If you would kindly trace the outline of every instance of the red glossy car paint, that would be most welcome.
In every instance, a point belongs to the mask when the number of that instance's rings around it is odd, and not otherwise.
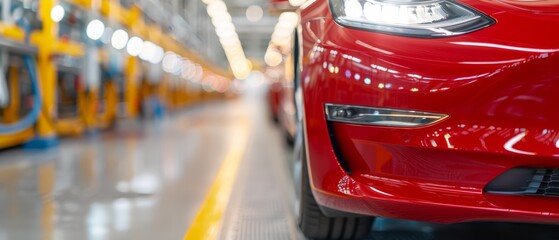
[[[295,106],[293,100],[293,82],[286,79],[284,74],[279,79],[271,84],[267,94],[269,109],[270,107],[270,114],[278,124],[282,132],[284,132],[287,141],[292,142],[295,136],[296,128]]]
[[[301,8],[302,70],[302,81],[308,161],[314,196],[319,204],[331,208],[350,212],[396,218],[438,222],[456,222],[486,220],[559,223],[559,198],[532,196],[509,196],[485,193],[483,188],[497,176],[514,167],[530,167],[559,168],[559,86],[559,14],[541,6],[521,6],[513,1],[484,1],[466,0],[461,2],[495,19],[494,25],[468,34],[443,38],[414,38],[390,35],[340,26],[333,20],[327,0],[315,0]],[[447,114],[448,118],[435,124],[416,128],[405,128],[366,126],[332,122],[330,127],[343,159],[351,170],[348,174],[339,163],[332,145],[324,108],[326,103],[414,110]]]

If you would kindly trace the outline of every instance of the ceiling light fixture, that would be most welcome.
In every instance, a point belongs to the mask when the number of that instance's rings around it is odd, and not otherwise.
[[[243,49],[230,15],[228,12],[226,4],[221,0],[202,0],[207,6],[207,11],[212,20],[212,24],[214,25],[216,33],[223,48],[234,76],[238,79],[243,79],[249,76],[252,68],[244,53]]]

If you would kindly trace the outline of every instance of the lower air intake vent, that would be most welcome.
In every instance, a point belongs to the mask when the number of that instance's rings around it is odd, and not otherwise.
[[[486,186],[485,191],[489,193],[519,195],[559,196],[559,169],[546,169],[524,168],[514,168],[500,175]]]

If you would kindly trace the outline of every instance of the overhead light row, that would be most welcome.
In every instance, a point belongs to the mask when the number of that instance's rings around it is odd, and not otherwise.
[[[216,91],[223,93],[230,89],[230,83],[227,78],[211,73],[204,73],[202,66],[173,52],[170,51],[165,53],[162,63],[163,70],[168,73],[175,75],[178,78],[173,78],[172,84],[176,86],[183,84],[187,81],[200,84],[204,90],[209,92]]]
[[[138,56],[143,60],[147,61],[154,64],[159,64],[162,60],[164,56],[164,52],[163,48],[149,41],[145,41],[138,37],[129,37],[128,33],[123,29],[119,29],[113,32],[111,28],[106,28],[104,23],[98,19],[93,19],[88,24],[86,28],[86,33],[87,37],[95,41],[99,40],[106,34],[110,34],[111,45],[116,49],[120,50],[125,48],[130,56]],[[51,10],[50,14],[52,21],[59,23],[64,17],[66,12],[63,6],[56,4]]]
[[[291,51],[294,33],[295,30],[299,22],[299,17],[297,13],[293,12],[283,12],[279,17],[278,21],[272,34],[270,42],[264,58],[266,64],[273,67],[277,66],[282,63],[283,58],[283,54],[287,54],[290,50]]]
[[[111,33],[111,29],[105,27],[104,23],[98,19],[93,19],[88,24],[86,28],[86,33],[87,37],[95,41],[99,40],[106,34],[111,34],[110,40],[113,48],[120,50],[126,48],[127,53],[131,56],[139,56],[141,60],[147,61],[153,64],[159,64],[162,60],[164,56],[164,52],[163,48],[149,41],[145,41],[138,36],[129,37],[128,32],[122,29],[119,29]]]
[[[207,4],[207,11],[215,28],[215,31],[223,48],[233,74],[238,79],[243,79],[249,76],[252,69],[251,65],[245,55],[234,25],[232,22],[232,17],[228,12],[226,4],[221,0],[201,0]]]
[[[104,23],[98,19],[93,19],[88,24],[86,28],[86,33],[87,37],[95,41],[99,40],[106,34],[111,34],[111,45],[116,49],[120,50],[125,48],[130,56],[138,56],[143,60],[147,61],[154,64],[159,64],[162,60],[164,56],[164,52],[163,48],[149,41],[145,41],[140,38],[135,36],[130,38],[127,32],[123,29],[119,29],[111,33],[111,28],[106,28]],[[53,21],[58,23],[65,17],[65,8],[57,3],[51,10],[50,14]]]
[[[112,28],[105,26],[104,22],[98,19],[93,19],[86,26],[85,33],[88,38],[94,41],[99,41],[105,44],[109,44],[114,48],[118,50],[125,49],[128,54],[133,57],[138,57],[143,60],[155,64],[161,64],[162,69],[168,73],[177,76],[172,83],[177,85],[182,81],[188,81],[202,85],[206,91],[217,91],[223,93],[229,89],[230,84],[227,78],[209,72],[205,73],[203,67],[199,64],[194,62],[171,51],[165,52],[163,48],[150,41],[144,40],[137,36],[130,36],[126,30],[122,29],[113,30]],[[225,5],[222,1],[205,1],[208,5],[208,12],[212,17],[212,21],[215,27],[221,43],[226,51],[228,59],[237,78],[242,79],[247,77],[250,73],[251,67],[248,61],[245,57],[239,40],[229,14]],[[57,4],[51,9],[50,16],[53,21],[57,23],[64,19],[66,12],[62,5]],[[217,2],[213,4],[209,2]]]

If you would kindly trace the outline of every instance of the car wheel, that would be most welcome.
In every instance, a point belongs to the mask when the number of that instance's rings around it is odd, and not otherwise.
[[[289,146],[294,146],[295,141],[294,137],[290,134],[288,130],[284,129],[283,132],[285,143]]]
[[[293,168],[292,170],[295,188],[296,201],[294,206],[298,225],[304,236],[311,239],[359,239],[368,235],[371,231],[372,225],[374,221],[375,217],[328,217],[321,210],[312,193],[307,166],[307,161],[304,126],[303,94],[302,92],[301,71],[298,35],[295,31],[294,44],[294,71],[294,94],[293,94],[296,112],[296,132],[294,138],[294,147]]]
[[[306,161],[306,152],[303,135],[298,139],[296,149],[300,150],[296,157],[295,163],[294,174],[300,173],[300,178],[295,177],[295,183],[300,182],[300,191],[298,195],[297,194],[299,207],[297,212],[298,218],[298,224],[304,236],[311,239],[359,239],[365,237],[370,233],[372,225],[374,221],[374,217],[329,217],[325,215],[320,208],[314,197],[311,189],[308,171]],[[297,164],[301,167],[298,169]]]
[[[279,124],[279,119],[277,114],[270,105],[269,110],[269,119],[273,122],[271,123],[278,124]]]

